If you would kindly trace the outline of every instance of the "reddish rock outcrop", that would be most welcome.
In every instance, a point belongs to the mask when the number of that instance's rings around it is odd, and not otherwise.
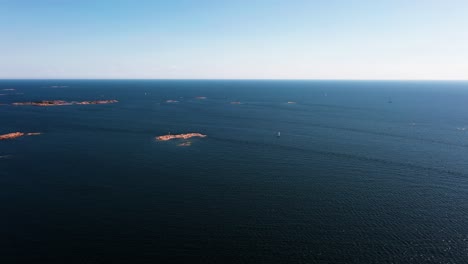
[[[162,141],[166,141],[174,139],[188,139],[194,137],[199,137],[203,138],[207,136],[199,133],[188,133],[186,134],[182,134],[170,135],[172,134],[160,136],[156,137],[156,140]]]
[[[33,136],[40,135],[43,133],[37,132],[32,132],[28,133],[20,132],[15,132],[11,133],[0,135],[0,140],[5,140],[18,138],[24,136]]]
[[[0,135],[0,140],[3,140],[12,139],[24,136],[25,134],[21,132],[14,132],[12,133],[11,133]]]

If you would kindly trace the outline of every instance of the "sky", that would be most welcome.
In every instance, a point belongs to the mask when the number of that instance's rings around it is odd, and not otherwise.
[[[316,79],[425,80],[468,80],[468,0],[462,0],[207,0],[0,0],[0,78],[5,79],[188,79]]]

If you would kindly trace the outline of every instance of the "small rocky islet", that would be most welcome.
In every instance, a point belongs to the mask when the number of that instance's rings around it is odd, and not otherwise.
[[[25,136],[35,136],[43,134],[39,132],[31,132],[27,133],[23,132],[11,132],[13,133],[9,133],[0,135],[0,140],[4,140],[13,139]]]
[[[161,141],[166,141],[174,139],[183,139],[185,140],[194,137],[199,137],[203,138],[207,136],[206,135],[199,133],[188,133],[184,134],[171,134],[159,136],[156,137],[156,140]]]

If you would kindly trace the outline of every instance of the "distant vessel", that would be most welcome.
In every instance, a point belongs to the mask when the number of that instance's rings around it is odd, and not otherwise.
[[[277,137],[280,137],[281,135],[281,133],[279,131],[277,134]]]

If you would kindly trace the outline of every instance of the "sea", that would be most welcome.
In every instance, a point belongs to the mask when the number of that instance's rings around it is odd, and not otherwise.
[[[39,132],[43,134],[0,141],[0,263],[346,263],[468,263],[468,82],[420,81],[149,80],[1,80],[0,85],[0,134],[15,132]],[[11,103],[45,100],[85,101],[111,99],[120,101],[113,104],[48,106],[15,106]],[[193,133],[204,133],[207,137],[182,140],[156,141],[156,135]]]

